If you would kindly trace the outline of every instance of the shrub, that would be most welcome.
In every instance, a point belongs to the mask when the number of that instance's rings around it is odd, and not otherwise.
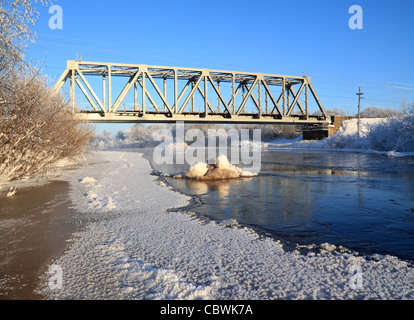
[[[67,99],[59,94],[52,94],[45,78],[36,73],[19,77],[15,77],[8,90],[2,90],[2,101],[0,101],[0,183],[18,179],[24,179],[45,171],[63,159],[74,159],[85,151],[89,144],[92,132],[88,126],[80,123],[75,114],[71,112]]]
[[[410,152],[414,152],[414,114],[406,114],[405,116],[390,118],[383,122],[377,124],[371,128],[368,136],[372,149],[380,151],[387,151]]]

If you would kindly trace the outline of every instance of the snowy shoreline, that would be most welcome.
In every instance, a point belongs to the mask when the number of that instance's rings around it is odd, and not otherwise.
[[[49,299],[255,299],[414,299],[414,270],[406,262],[390,256],[365,257],[333,250],[334,244],[325,246],[323,250],[305,255],[294,252],[286,252],[279,241],[262,237],[246,227],[229,227],[215,222],[205,223],[192,218],[189,214],[168,210],[188,205],[191,198],[170,188],[159,178],[151,175],[152,167],[139,153],[125,152],[101,151],[94,154],[95,164],[75,171],[69,179],[74,208],[91,221],[82,230],[76,233],[66,253],[52,263],[61,267],[63,272],[63,287],[59,290],[53,290],[47,286],[49,274],[44,274],[41,291]]]

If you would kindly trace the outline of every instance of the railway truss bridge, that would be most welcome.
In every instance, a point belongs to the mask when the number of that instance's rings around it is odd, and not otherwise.
[[[64,91],[69,95],[71,107],[81,117],[82,121],[94,123],[164,123],[180,121],[192,123],[273,124],[294,124],[306,127],[311,126],[327,127],[331,122],[317,95],[309,77],[204,69],[157,66],[137,64],[107,63],[69,60],[65,70],[54,86],[54,92]]]

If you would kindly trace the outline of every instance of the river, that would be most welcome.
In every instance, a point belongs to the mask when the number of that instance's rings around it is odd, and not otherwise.
[[[251,227],[260,233],[272,236],[285,242],[287,248],[303,248],[308,249],[326,243],[332,244],[364,254],[388,254],[404,259],[414,260],[414,157],[410,156],[391,157],[383,154],[364,152],[293,149],[262,150],[262,164],[260,174],[253,178],[236,180],[203,182],[186,179],[165,178],[170,185],[184,193],[196,197],[203,204],[190,208],[201,218],[219,220],[234,219],[240,224]],[[152,162],[153,168],[163,173],[171,173],[185,171],[186,165],[158,165]],[[151,153],[147,152],[147,158],[151,160]]]

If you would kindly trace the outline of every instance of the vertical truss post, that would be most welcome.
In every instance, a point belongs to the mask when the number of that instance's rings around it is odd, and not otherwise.
[[[142,72],[142,110],[144,115],[146,112],[146,94],[145,77],[145,72]]]
[[[220,95],[219,97],[220,93],[220,80],[217,81],[218,92],[217,97],[218,113],[220,113]]]
[[[108,65],[108,111],[111,112],[112,110],[112,66],[110,65]]]
[[[259,114],[259,118],[263,117],[262,116],[261,99],[261,86],[262,80],[259,80],[258,83],[258,102]]]
[[[193,92],[191,100],[192,102],[192,112],[194,112],[195,103],[195,99],[194,94]],[[194,81],[191,82],[192,92],[194,91]]]
[[[106,112],[108,109],[107,110],[107,105],[106,88],[106,76],[103,72],[102,77],[102,83],[103,99],[103,108]]]
[[[285,77],[283,77],[282,82],[282,91],[283,107],[283,115],[287,114],[286,113],[286,81]]]
[[[75,113],[75,79],[76,81],[75,70],[73,69],[69,72],[71,72],[70,81],[70,96],[72,112]]]
[[[309,117],[309,113],[308,98],[308,82],[306,78],[305,94],[305,101],[306,115],[306,119],[307,121]]]
[[[165,77],[163,77],[163,85],[164,85],[163,89],[164,99],[167,100],[167,78]],[[164,103],[164,112],[166,112],[167,106],[165,102]]]
[[[177,86],[178,84],[177,73],[177,69],[174,69],[174,113],[177,113],[178,95],[178,90]]]
[[[138,105],[138,82],[137,80],[134,84],[134,111],[139,111],[140,109]]]
[[[236,113],[235,108],[235,97],[234,99],[235,95],[235,76],[233,72],[232,77],[232,104],[233,108],[232,111],[234,115]]]
[[[287,92],[286,101],[286,111],[284,111],[284,115],[288,115],[290,106],[290,85],[288,85],[286,86],[286,90],[285,95]]]
[[[242,111],[244,112],[242,112],[244,115],[245,111],[245,102],[244,104],[245,98],[245,86],[243,83],[242,90]]]
[[[205,113],[205,117],[209,116],[208,115],[208,94],[207,89],[208,85],[207,80],[207,75],[204,75],[204,103]]]

